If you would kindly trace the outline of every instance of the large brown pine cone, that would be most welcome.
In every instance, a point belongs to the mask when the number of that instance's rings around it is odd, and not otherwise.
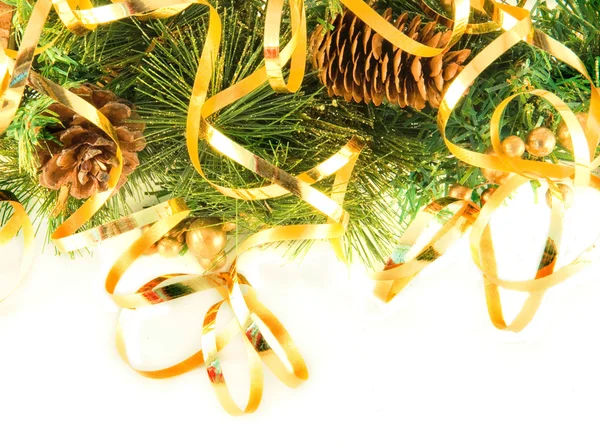
[[[45,141],[37,147],[41,170],[39,181],[42,186],[56,190],[68,185],[71,196],[80,199],[85,199],[98,192],[107,191],[110,170],[117,165],[116,152],[116,145],[104,132],[81,116],[59,103],[53,103],[48,109],[57,114],[63,126],[47,128],[60,143],[50,140]],[[105,115],[116,130],[123,157],[123,170],[116,189],[120,188],[126,181],[128,176],[139,165],[138,152],[145,148],[146,142],[143,133],[145,125],[139,122],[140,118],[133,104],[118,97],[113,93],[90,84],[86,84],[70,90],[97,108]]]
[[[376,33],[349,10],[346,10],[332,21],[333,30],[326,30],[319,24],[312,34],[309,45],[313,67],[319,70],[319,78],[326,87],[330,96],[342,96],[348,101],[372,103],[378,106],[386,99],[391,103],[396,104],[403,108],[409,106],[419,110],[424,108],[426,103],[435,108],[439,107],[442,96],[449,84],[463,69],[462,65],[470,54],[470,50],[447,51],[433,58],[422,58],[407,53],[394,46]],[[443,48],[451,38],[451,31],[436,31],[436,23],[432,22],[422,25],[419,15],[410,20],[405,12],[393,22],[394,26],[411,38],[429,46]],[[388,22],[392,22],[392,11],[390,7],[382,15]]]

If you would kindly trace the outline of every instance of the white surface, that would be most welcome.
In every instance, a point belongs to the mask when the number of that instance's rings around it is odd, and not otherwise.
[[[597,294],[598,265],[549,292],[533,325],[518,335],[495,330],[488,320],[480,275],[470,259],[466,238],[419,276],[389,306],[378,303],[371,295],[372,283],[359,265],[348,269],[337,261],[326,243],[317,245],[302,262],[285,263],[277,250],[255,251],[243,257],[241,269],[255,286],[262,301],[282,320],[304,355],[312,377],[297,389],[288,389],[267,372],[263,402],[256,414],[233,419],[220,409],[203,368],[170,380],[152,380],[139,376],[122,363],[114,347],[114,330],[119,313],[103,290],[104,275],[129,236],[100,247],[92,258],[55,257],[50,247],[37,257],[24,285],[0,307],[0,446],[10,448],[51,446],[70,447],[153,447],[244,446],[281,447],[325,446],[482,447],[599,447],[600,390],[598,354],[600,347],[599,304]],[[199,347],[203,312],[214,299],[207,294],[127,313],[126,325],[130,354],[139,366],[160,367],[185,357]],[[531,275],[542,248],[548,213],[545,205],[530,207],[532,193],[525,190],[498,212],[495,227],[501,274],[514,279]],[[596,194],[582,192],[567,218],[567,260],[596,238],[600,200]],[[123,288],[133,288],[153,274],[198,269],[191,259],[164,260],[157,256],[144,259],[128,277]],[[246,363],[228,349],[224,372],[242,398]],[[8,276],[21,243],[15,240],[0,256],[0,280]],[[514,313],[522,298],[505,294],[504,302]]]

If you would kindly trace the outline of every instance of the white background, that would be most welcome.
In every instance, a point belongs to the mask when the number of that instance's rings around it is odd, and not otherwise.
[[[298,389],[288,389],[267,372],[263,403],[255,414],[239,418],[229,417],[218,405],[203,368],[166,381],[142,378],[123,363],[114,349],[114,330],[120,313],[104,292],[103,282],[110,265],[134,234],[97,248],[94,257],[57,257],[50,246],[43,248],[43,230],[37,244],[38,255],[25,282],[0,308],[0,447],[150,447],[247,446],[278,447],[330,446],[477,447],[600,446],[599,338],[597,284],[600,264],[549,292],[535,322],[519,335],[496,331],[487,318],[481,277],[469,256],[467,239],[417,277],[390,305],[379,304],[371,295],[372,284],[361,266],[346,267],[337,261],[326,243],[318,244],[302,262],[284,263],[280,250],[254,251],[244,257],[240,267],[258,291],[260,299],[281,319],[304,354],[312,377]],[[140,368],[160,368],[179,361],[199,349],[203,314],[215,297],[207,293],[138,311],[129,311],[123,316],[130,356]],[[544,205],[531,206],[531,194],[526,192],[497,214],[494,228],[501,273],[510,279],[532,276],[543,244],[548,212]],[[597,237],[600,198],[582,191],[567,218],[567,236],[563,254],[568,261]],[[123,287],[132,289],[151,276],[168,272],[200,272],[191,256],[169,261],[155,256],[144,259],[131,271]],[[234,346],[224,352],[226,374],[236,395],[244,397],[245,366]],[[15,275],[22,242],[18,239],[0,250],[0,286]],[[505,294],[505,303],[514,313],[523,299],[517,294]]]
[[[121,361],[114,347],[114,331],[119,313],[103,290],[104,276],[119,252],[136,235],[128,235],[98,248],[94,257],[56,257],[50,245],[37,257],[25,282],[0,308],[0,447],[158,447],[237,446],[290,447],[303,446],[510,447],[552,446],[599,447],[600,385],[597,279],[600,265],[593,265],[586,272],[551,290],[533,324],[520,334],[500,332],[489,323],[480,275],[470,258],[467,237],[459,242],[448,254],[425,270],[389,305],[380,304],[371,294],[372,284],[363,268],[357,265],[347,268],[337,261],[326,243],[318,243],[303,261],[285,262],[278,250],[255,250],[241,258],[241,269],[257,289],[260,299],[280,318],[305,356],[311,378],[297,389],[288,389],[267,371],[263,403],[255,415],[233,418],[221,410],[202,368],[173,379],[153,380],[139,376]],[[124,319],[130,354],[139,367],[158,368],[186,357],[199,348],[203,313],[216,298],[207,293],[127,313]],[[523,279],[533,275],[544,241],[549,212],[542,198],[536,206],[528,187],[498,211],[493,226],[502,276]],[[578,192],[577,201],[566,217],[566,239],[561,256],[568,261],[597,237],[600,195],[587,191]],[[196,262],[187,256],[172,261],[156,256],[144,258],[124,281],[123,289],[133,289],[152,275],[174,271],[199,272]],[[244,398],[245,362],[234,346],[225,352],[225,372],[237,397]],[[14,274],[22,241],[14,241],[1,251],[0,281]],[[505,293],[504,302],[513,315],[523,297]]]

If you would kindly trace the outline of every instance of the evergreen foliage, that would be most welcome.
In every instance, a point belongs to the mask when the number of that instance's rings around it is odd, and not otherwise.
[[[423,205],[444,194],[448,185],[459,182],[474,188],[483,182],[480,171],[455,160],[445,147],[436,124],[436,111],[428,108],[420,112],[383,105],[379,107],[353,104],[329,98],[313,73],[307,73],[301,91],[292,95],[274,94],[267,84],[219,113],[211,120],[221,131],[255,153],[294,175],[310,168],[332,155],[353,135],[363,136],[368,146],[359,159],[345,205],[352,217],[349,233],[350,252],[368,264],[386,258],[407,223]],[[159,20],[125,20],[101,27],[81,38],[68,32],[55,16],[47,23],[41,44],[55,42],[52,48],[36,58],[34,69],[44,76],[67,87],[84,82],[98,83],[133,102],[147,124],[148,147],[139,154],[141,165],[89,225],[96,225],[129,212],[128,203],[136,203],[147,194],[183,196],[197,216],[214,216],[238,223],[239,232],[252,232],[267,226],[324,222],[326,218],[293,196],[258,202],[235,201],[218,193],[195,172],[188,159],[184,136],[187,107],[208,21],[206,8],[195,4],[175,17]],[[480,152],[489,147],[489,120],[494,109],[506,96],[539,87],[555,92],[576,111],[588,107],[589,85],[580,75],[537,49],[521,43],[494,63],[473,85],[449,123],[448,136],[456,143]],[[37,139],[44,138],[43,127],[55,118],[44,113],[49,101],[29,90],[16,120],[0,142],[0,189],[10,189],[31,209],[38,208],[38,215],[49,216],[58,194],[38,186],[37,163],[34,155]],[[223,0],[216,2],[223,22],[222,49],[212,77],[212,95],[242,79],[261,65],[264,0]],[[583,59],[598,84],[600,53],[600,0],[560,0],[554,11],[541,4],[533,10],[535,25],[573,49]],[[524,137],[531,128],[542,125],[555,129],[559,122],[556,112],[542,100],[523,96],[511,104],[503,121],[503,136],[514,134]],[[217,184],[245,188],[263,185],[263,180],[219,155],[200,141],[201,160],[207,176]],[[339,0],[306,0],[309,31],[318,23],[326,23],[342,9]],[[406,11],[416,15],[421,11],[419,0],[380,0],[377,7],[391,6],[396,14]],[[18,0],[15,21],[17,46],[34,2]],[[477,54],[498,35],[465,36],[458,45]],[[51,231],[82,203],[71,198],[64,215],[49,218]],[[559,149],[554,157],[568,160],[571,154]],[[316,186],[324,191],[330,190],[332,178]],[[289,37],[287,22],[282,32]]]

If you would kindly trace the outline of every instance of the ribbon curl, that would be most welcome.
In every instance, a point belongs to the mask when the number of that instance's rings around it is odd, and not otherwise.
[[[0,204],[5,203],[9,204],[14,210],[13,214],[0,231],[0,248],[16,237],[21,228],[23,230],[24,240],[24,250],[19,273],[16,278],[6,290],[0,292],[0,302],[4,301],[19,285],[24,278],[28,271],[33,259],[34,235],[32,224],[25,210],[15,195],[5,190],[0,190]]]
[[[142,18],[165,17],[175,14],[195,3],[209,7],[209,25],[190,102],[186,136],[191,159],[198,172],[215,188],[225,195],[243,200],[257,200],[295,194],[328,216],[328,224],[276,227],[252,236],[238,248],[238,256],[252,247],[270,242],[296,239],[331,238],[339,255],[343,256],[341,240],[349,221],[349,215],[342,207],[345,191],[363,143],[355,138],[323,163],[295,177],[253,154],[226,137],[208,122],[209,117],[268,81],[277,92],[294,92],[300,88],[306,57],[306,24],[304,3],[300,0],[291,0],[292,39],[279,53],[279,25],[282,14],[282,0],[270,0],[267,10],[265,41],[265,65],[250,76],[207,100],[208,88],[221,38],[221,23],[217,11],[207,1],[153,0],[119,2],[95,8],[85,0],[38,0],[26,29],[7,88],[2,91],[4,106],[0,112],[0,123],[6,128],[12,120],[23,95],[25,84],[75,111],[103,130],[116,144],[118,165],[111,170],[107,190],[91,197],[54,232],[51,239],[61,251],[68,252],[95,245],[109,238],[154,223],[140,238],[119,257],[107,276],[106,289],[120,307],[134,309],[171,300],[210,288],[220,292],[224,299],[211,308],[205,317],[202,343],[206,356],[200,351],[181,363],[159,371],[139,373],[158,378],[177,375],[203,364],[206,358],[208,375],[220,402],[227,411],[234,415],[255,411],[262,394],[261,360],[288,386],[295,387],[308,377],[306,366],[285,328],[256,298],[256,294],[244,277],[237,272],[235,260],[229,273],[201,276],[169,275],[154,279],[132,294],[116,294],[116,288],[124,273],[148,248],[190,214],[183,200],[175,199],[84,232],[76,233],[106,202],[114,190],[122,169],[122,156],[114,130],[108,120],[95,108],[74,94],[33,72],[31,67],[42,29],[52,5],[65,26],[76,34],[84,34],[99,25],[134,16]],[[218,186],[205,177],[198,158],[198,141],[202,137],[217,151],[272,182],[269,186],[253,189],[235,189]],[[245,409],[238,408],[229,395],[220,367],[218,352],[239,331],[245,333],[251,372],[250,400]],[[217,312],[226,303],[232,308],[235,318],[222,333],[216,334],[214,325]],[[311,186],[316,182],[336,173],[332,196],[328,197]],[[117,330],[117,347],[124,360],[129,363],[120,324]],[[283,78],[282,69],[291,59],[291,74],[287,84]],[[5,65],[7,74],[13,65],[8,60]]]
[[[496,191],[481,210],[473,203],[457,212],[453,224],[450,220],[432,240],[428,247],[429,257],[424,260],[417,257],[412,261],[401,260],[398,264],[390,263],[383,272],[372,275],[378,282],[376,292],[381,299],[389,301],[426,265],[443,253],[465,230],[464,226],[471,227],[470,248],[473,260],[483,274],[488,311],[492,322],[499,329],[517,332],[525,328],[535,316],[546,290],[587,267],[597,257],[600,239],[585,250],[571,263],[555,272],[562,234],[563,202],[552,196],[552,213],[545,248],[534,280],[510,281],[499,278],[489,224],[494,212],[510,194],[530,179],[542,181],[554,189],[557,181],[572,181],[575,186],[590,186],[600,190],[600,180],[591,171],[600,165],[600,157],[593,159],[600,139],[600,89],[595,86],[582,61],[565,46],[533,27],[529,10],[520,7],[502,4],[492,0],[471,0],[471,7],[487,13],[503,33],[475,57],[454,80],[443,97],[438,114],[438,124],[446,145],[457,158],[473,166],[512,173],[512,177]],[[482,154],[460,147],[447,138],[446,129],[449,118],[468,87],[497,59],[521,41],[539,48],[572,67],[584,76],[591,84],[591,101],[587,126],[583,129],[568,106],[555,95],[545,90],[536,90],[510,96],[497,107],[491,119],[491,141],[496,155]],[[573,144],[574,163],[569,165],[511,158],[501,152],[500,127],[503,111],[517,95],[536,95],[548,101],[559,113],[570,133]],[[511,323],[505,322],[498,287],[530,293],[523,306]],[[425,228],[433,210],[439,208],[440,201],[433,203],[420,213],[405,233],[401,242],[407,252]],[[463,223],[459,223],[459,217],[466,215],[470,218]],[[440,241],[445,241],[440,250],[435,250]]]
[[[180,374],[206,362],[209,378],[222,405],[229,412],[235,415],[255,411],[262,394],[261,359],[287,385],[296,386],[308,377],[305,363],[284,327],[256,298],[256,294],[245,278],[237,272],[237,258],[228,273],[193,276],[174,274],[153,279],[133,294],[116,294],[116,288],[125,271],[152,245],[190,213],[182,199],[174,199],[91,230],[76,233],[102,207],[114,190],[122,169],[121,151],[112,126],[98,110],[72,93],[33,72],[31,67],[43,27],[52,6],[65,26],[75,34],[84,34],[103,24],[135,16],[143,19],[169,17],[196,3],[209,8],[209,25],[191,96],[186,128],[186,140],[192,164],[203,178],[224,195],[241,200],[262,200],[294,194],[328,217],[327,224],[280,226],[254,234],[236,249],[238,257],[250,248],[270,242],[303,239],[330,239],[339,257],[344,257],[342,242],[350,217],[343,207],[344,196],[363,142],[355,138],[326,161],[300,175],[294,176],[260,158],[224,135],[210,123],[209,117],[268,82],[276,92],[292,93],[298,90],[303,78],[306,55],[306,20],[303,0],[290,0],[292,38],[281,51],[279,39],[283,0],[269,0],[267,5],[264,44],[265,65],[249,76],[208,99],[208,88],[221,40],[221,21],[215,8],[206,0],[131,0],[95,7],[87,0],[37,0],[14,63],[4,52],[0,56],[3,102],[0,111],[0,131],[6,130],[20,104],[26,83],[39,92],[72,109],[102,129],[116,144],[119,164],[111,170],[108,190],[93,196],[58,228],[51,237],[60,250],[71,251],[94,245],[106,239],[149,224],[150,228],[121,255],[107,276],[106,289],[120,307],[135,309],[171,300],[210,288],[216,289],[224,298],[210,308],[204,319],[202,349],[187,360],[163,370],[139,373],[158,378]],[[502,29],[504,33],[467,65],[445,94],[438,115],[438,123],[447,146],[456,157],[475,166],[516,173],[481,210],[472,202],[443,199],[432,204],[419,216],[400,241],[409,248],[429,220],[447,207],[458,207],[454,215],[415,259],[374,275],[386,300],[390,299],[427,264],[438,257],[471,226],[471,254],[486,278],[486,294],[491,317],[496,327],[518,331],[530,321],[540,303],[544,288],[573,274],[596,254],[592,247],[572,264],[555,272],[562,218],[562,205],[555,199],[546,250],[535,280],[527,282],[508,282],[497,278],[488,222],[493,212],[513,190],[531,178],[552,182],[572,177],[577,185],[599,184],[589,171],[600,165],[600,158],[592,161],[598,141],[600,92],[593,86],[589,122],[584,133],[571,111],[548,91],[532,92],[548,100],[559,110],[571,133],[575,148],[575,166],[553,165],[536,161],[508,160],[499,153],[499,127],[503,108],[499,107],[492,120],[492,144],[499,157],[477,154],[454,144],[446,138],[445,127],[462,94],[481,72],[502,54],[522,40],[541,48],[575,68],[591,81],[580,60],[570,50],[533,28],[528,10],[500,4],[492,0],[455,0],[450,47],[464,34]],[[214,150],[271,182],[265,188],[239,189],[217,185],[205,176],[199,159],[198,142],[205,139]],[[217,353],[240,331],[244,333],[250,364],[250,399],[242,410],[229,395]],[[398,31],[361,0],[341,0],[345,5],[383,37],[404,51],[423,57],[432,57],[447,49],[424,46]],[[530,299],[517,319],[510,325],[504,323],[497,286],[531,292]],[[215,329],[216,314],[226,304],[232,308],[235,318],[220,334]],[[488,24],[468,26],[470,7],[489,13],[491,20]],[[336,174],[332,196],[328,196],[313,188],[314,183]],[[124,338],[120,325],[117,331],[117,347],[124,360],[128,362]],[[290,75],[286,83],[282,70],[291,60]],[[590,151],[581,151],[584,141]]]

